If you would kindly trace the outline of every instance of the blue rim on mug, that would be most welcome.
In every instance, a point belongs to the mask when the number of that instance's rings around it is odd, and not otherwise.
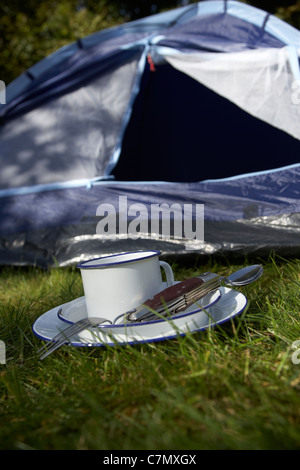
[[[88,260],[80,262],[77,266],[78,268],[82,269],[105,268],[115,265],[119,265],[124,264],[141,261],[147,259],[158,256],[162,253],[156,250],[141,250],[139,251],[134,251],[130,252],[118,253]],[[109,258],[115,258],[121,256],[132,255],[137,254],[143,254],[144,252],[145,256],[137,259],[135,258],[127,260],[119,261],[114,261],[104,264],[100,263],[98,264],[94,264],[96,262],[99,260],[105,260]],[[90,265],[89,263],[94,263]]]

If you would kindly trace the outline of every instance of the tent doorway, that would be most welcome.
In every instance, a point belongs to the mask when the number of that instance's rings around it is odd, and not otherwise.
[[[134,104],[132,114],[124,136],[120,158],[113,172],[116,179],[121,180],[189,182],[223,178],[241,174],[277,168],[299,162],[300,141],[282,131],[250,115],[228,100],[220,96],[187,75],[175,69],[170,65],[165,63],[157,66],[154,72],[150,71],[148,65],[143,75],[139,93]]]

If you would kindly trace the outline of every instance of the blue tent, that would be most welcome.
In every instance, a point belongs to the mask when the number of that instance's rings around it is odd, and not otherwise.
[[[163,254],[182,255],[187,253],[233,255],[264,255],[274,250],[285,256],[299,255],[300,171],[299,158],[300,142],[300,81],[299,66],[300,32],[269,13],[245,4],[229,1],[204,1],[97,32],[60,49],[31,67],[6,88],[6,105],[1,105],[0,152],[1,163],[0,184],[0,264],[68,265],[93,256],[133,249],[160,249]],[[184,208],[193,225],[180,233],[175,230],[177,218],[185,222]],[[197,224],[201,215],[204,226],[204,237],[198,236]],[[151,217],[153,207],[159,208],[154,232]],[[169,231],[163,231],[164,217],[169,218]],[[128,229],[132,221],[135,228],[135,235]]]

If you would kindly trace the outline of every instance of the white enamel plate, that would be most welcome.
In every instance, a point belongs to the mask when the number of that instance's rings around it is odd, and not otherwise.
[[[103,326],[90,328],[85,330],[78,335],[73,337],[69,344],[73,346],[103,346],[108,345],[113,346],[119,344],[134,344],[144,342],[152,342],[175,338],[179,335],[184,335],[189,332],[194,332],[204,330],[227,321],[239,314],[244,310],[247,304],[247,299],[243,294],[230,288],[220,287],[221,297],[214,303],[204,311],[196,303],[183,312],[170,320],[163,319],[149,322],[139,323],[117,324],[113,325],[105,324]],[[45,341],[51,341],[55,335],[62,331],[75,321],[86,316],[85,298],[81,297],[61,306],[58,306],[45,313],[38,318],[33,325],[33,331],[36,336]]]

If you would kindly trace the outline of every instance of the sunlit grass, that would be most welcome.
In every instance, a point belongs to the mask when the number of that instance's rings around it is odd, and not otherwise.
[[[42,343],[32,332],[32,324],[41,314],[53,307],[83,295],[80,274],[76,268],[55,269],[44,271],[32,268],[3,268],[1,274],[0,301],[0,339],[6,343],[6,365],[0,365],[0,449],[7,449],[186,449],[300,449],[300,365],[292,362],[293,342],[300,339],[299,300],[299,286],[300,260],[286,261],[276,257],[264,261],[264,276],[252,285],[240,289],[248,297],[248,307],[245,312],[231,321],[213,329],[168,341],[130,346],[87,348],[63,347],[41,362],[35,353]],[[248,262],[233,264],[212,260],[204,264],[199,260],[189,267],[172,264],[178,281],[210,269],[226,275]]]

